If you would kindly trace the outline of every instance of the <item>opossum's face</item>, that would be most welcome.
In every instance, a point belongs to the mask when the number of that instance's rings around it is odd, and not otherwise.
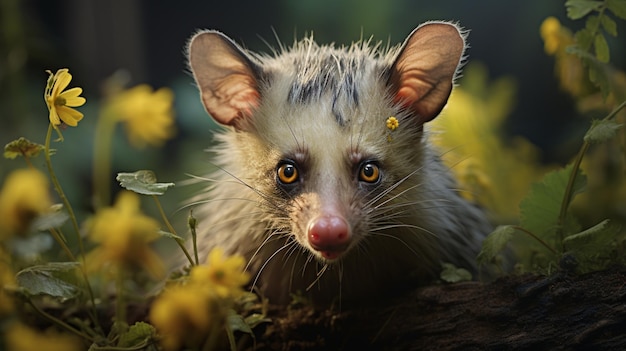
[[[240,174],[234,174],[255,189],[266,212],[264,220],[270,223],[275,233],[291,235],[297,242],[323,261],[335,261],[345,256],[370,235],[402,216],[402,206],[397,204],[406,194],[414,192],[421,165],[421,126],[436,116],[444,106],[451,90],[455,73],[464,49],[464,40],[457,27],[444,23],[432,23],[417,28],[402,46],[381,53],[362,42],[343,49],[317,45],[310,39],[306,39],[274,58],[256,56],[245,52],[229,39],[217,32],[203,32],[193,38],[190,47],[190,64],[202,94],[203,102],[208,111],[218,122],[236,127],[227,139],[233,154],[233,162]]]

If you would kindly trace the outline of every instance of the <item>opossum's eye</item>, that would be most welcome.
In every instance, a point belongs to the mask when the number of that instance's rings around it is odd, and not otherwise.
[[[294,163],[290,162],[284,162],[278,166],[277,171],[277,178],[280,183],[285,184],[292,184],[296,182],[299,178],[299,174],[298,169]]]
[[[376,163],[368,162],[363,162],[360,167],[358,176],[360,181],[371,183],[377,183],[380,179],[380,171],[379,167]]]

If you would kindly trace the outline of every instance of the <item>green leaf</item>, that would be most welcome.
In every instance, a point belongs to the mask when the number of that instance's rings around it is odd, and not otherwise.
[[[616,16],[622,19],[626,20],[626,0],[606,0],[606,5],[609,10]]]
[[[245,322],[250,328],[254,328],[260,324],[263,323],[271,323],[272,320],[265,315],[260,313],[253,313],[245,318]]]
[[[573,51],[577,56],[581,57],[581,52],[586,52],[590,48],[594,38],[592,32],[588,29],[585,28],[580,30],[575,33],[575,39],[578,47],[580,51]]]
[[[561,206],[570,176],[574,165],[570,164],[564,168],[551,172],[545,175],[542,181],[531,185],[529,193],[520,203],[520,213],[521,221],[520,226],[541,238],[549,244],[554,244],[556,240],[556,232]],[[578,168],[575,181],[572,188],[572,200],[576,194],[583,192],[586,185],[586,178],[580,169]],[[573,215],[569,214],[565,219],[564,228],[564,232],[575,232],[579,230],[579,226]]]
[[[54,212],[49,213],[38,217],[34,220],[32,225],[36,230],[41,231],[45,231],[49,230],[53,228],[59,228],[70,218],[67,212],[63,210],[63,204],[57,204],[52,207],[54,207]]]
[[[614,225],[607,220],[604,220],[596,225],[579,233],[571,235],[564,239],[564,246],[567,251],[574,256],[578,264],[577,271],[582,273],[604,269],[619,262],[620,258],[623,257],[623,251],[620,244],[615,244],[620,240],[624,240],[623,233],[620,238],[620,225]]]
[[[608,63],[610,60],[610,53],[608,44],[603,34],[598,34],[595,36],[594,43],[595,53],[596,57],[600,62],[604,63]]]
[[[506,245],[511,239],[516,230],[514,226],[510,225],[500,225],[491,233],[484,239],[481,250],[477,257],[478,264],[484,264],[492,262],[495,257],[503,250]]]
[[[241,315],[236,313],[234,310],[230,310],[230,311],[227,317],[227,321],[228,329],[232,331],[240,331],[249,334],[253,334],[251,327],[247,324],[245,320]]]
[[[604,99],[607,98],[611,90],[611,84],[605,66],[601,63],[594,59],[584,59],[583,61],[588,67],[589,73],[589,77],[590,81],[600,88],[601,93]]]
[[[52,237],[47,233],[40,233],[26,236],[27,237],[18,237],[14,238],[8,242],[10,248],[13,254],[19,257],[29,260],[40,258],[42,253],[50,249],[54,243]]]
[[[600,25],[600,17],[596,15],[593,15],[588,17],[585,24],[585,28],[591,32],[592,33],[596,32],[598,29]]]
[[[586,247],[597,245],[599,240],[601,246],[604,245],[608,246],[610,240],[607,240],[606,234],[613,235],[617,227],[609,226],[610,221],[607,219],[592,227],[578,233],[567,236],[563,241],[563,243],[568,250],[579,249]]]
[[[32,157],[38,156],[41,151],[45,150],[44,145],[39,144],[32,142],[24,137],[20,137],[19,139],[12,141],[5,145],[4,150],[4,157],[8,159],[14,159],[19,156]]]
[[[605,15],[601,17],[601,22],[602,26],[607,33],[612,36],[617,36],[617,26],[615,21],[608,16],[606,15]]]
[[[567,16],[574,20],[579,19],[583,17],[592,11],[597,10],[602,6],[603,2],[601,1],[579,0],[568,0],[565,4],[567,11]]]
[[[132,173],[118,173],[116,180],[119,181],[121,186],[126,189],[144,195],[163,195],[169,188],[174,186],[174,183],[157,183],[156,175],[151,170],[142,170]]]
[[[126,332],[121,335],[117,346],[123,348],[131,348],[139,346],[142,344],[145,344],[156,335],[156,331],[154,327],[148,323],[142,322],[137,322],[129,328],[127,332]]]
[[[172,233],[161,230],[160,231],[159,229],[158,234],[164,237],[170,238],[176,240],[180,242],[184,242],[185,240],[181,237]]]
[[[448,283],[455,283],[463,281],[470,281],[472,278],[472,274],[467,270],[463,268],[459,268],[452,264],[448,263],[442,263],[443,270],[440,274],[440,278],[444,281]]]
[[[590,128],[585,135],[584,138],[585,141],[591,143],[599,143],[607,141],[615,137],[618,130],[624,125],[619,123],[614,120],[593,120]]]
[[[81,290],[79,287],[77,272],[80,263],[76,262],[51,262],[43,265],[39,265],[27,268],[17,273],[16,278],[19,285],[24,288],[29,295],[45,295],[65,299],[71,299],[77,297]]]

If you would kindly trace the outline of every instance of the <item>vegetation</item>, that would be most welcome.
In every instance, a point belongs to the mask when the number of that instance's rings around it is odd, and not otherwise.
[[[154,91],[148,84],[127,88],[118,75],[106,82],[100,109],[92,114],[80,112],[89,107],[80,87],[68,88],[73,78],[68,69],[59,69],[45,81],[44,102],[48,109],[48,128],[41,144],[21,137],[5,145],[4,158],[24,160],[25,166],[8,173],[0,190],[0,343],[7,350],[121,350],[236,349],[235,331],[254,337],[253,329],[270,321],[265,303],[243,289],[249,280],[242,257],[226,257],[220,249],[213,250],[206,259],[197,255],[195,240],[196,219],[189,213],[188,228],[192,241],[188,246],[164,212],[160,200],[175,183],[159,183],[151,170],[119,173],[116,179],[123,189],[112,202],[110,172],[117,125],[123,126],[131,148],[159,147],[175,134],[172,91],[166,87]],[[579,151],[565,167],[540,164],[537,147],[522,137],[504,138],[502,128],[515,100],[516,85],[509,76],[490,81],[484,65],[469,65],[444,114],[430,125],[437,143],[446,153],[442,156],[460,180],[463,195],[488,209],[500,226],[487,237],[478,259],[484,265],[496,265],[508,273],[510,251],[515,253],[515,271],[549,274],[562,270],[584,274],[626,262],[626,132],[626,74],[611,66],[610,38],[617,36],[617,21],[626,19],[626,0],[570,0],[565,3],[569,19],[586,22],[575,34],[552,17],[545,19],[540,29],[547,54],[555,58],[555,73],[562,89],[572,96],[581,115],[604,116],[590,121]],[[87,135],[90,131],[80,125],[96,114],[95,130],[87,138],[94,138],[92,213],[76,212],[64,189],[66,180],[57,175],[64,154],[52,148],[61,143],[80,149],[80,141],[62,135],[70,126]],[[163,260],[154,247],[155,241],[172,240],[189,260],[188,269],[173,277],[166,277]],[[466,274],[446,265],[441,279],[449,282],[467,279]],[[144,213],[144,202],[152,201],[160,216],[159,221]],[[48,254],[53,247],[62,249],[60,255]]]

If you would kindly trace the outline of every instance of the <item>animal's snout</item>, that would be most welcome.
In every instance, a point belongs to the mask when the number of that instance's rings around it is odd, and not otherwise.
[[[335,215],[323,215],[314,219],[309,223],[307,235],[308,241],[312,248],[320,253],[325,259],[332,260],[339,258],[345,252],[349,245],[351,240],[351,232],[350,227],[345,218]]]

